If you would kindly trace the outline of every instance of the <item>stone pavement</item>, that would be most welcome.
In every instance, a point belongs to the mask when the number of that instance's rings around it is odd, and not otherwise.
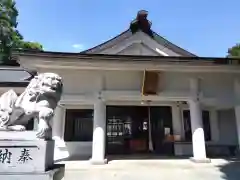
[[[174,180],[178,179],[185,180],[240,180],[240,161],[235,159],[231,160],[213,159],[212,163],[206,164],[196,164],[186,159],[184,160],[122,160],[110,161],[109,164],[102,166],[94,166],[90,165],[87,161],[70,161],[64,162],[66,170],[65,175],[65,180],[124,180],[128,179],[131,180]]]

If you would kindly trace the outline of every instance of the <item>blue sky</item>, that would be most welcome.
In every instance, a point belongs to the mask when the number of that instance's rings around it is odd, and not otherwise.
[[[53,51],[74,52],[78,52],[85,49],[99,44],[109,39],[114,37],[128,28],[131,20],[134,19],[138,10],[144,9],[149,11],[149,20],[153,22],[152,29],[175,44],[190,51],[200,56],[225,56],[228,48],[240,41],[240,15],[239,10],[240,4],[240,0],[200,0],[196,1],[190,0],[149,0],[145,1],[141,0],[55,0],[16,0],[19,13],[19,24],[18,28],[26,40],[33,41],[37,41],[43,44],[45,50]]]

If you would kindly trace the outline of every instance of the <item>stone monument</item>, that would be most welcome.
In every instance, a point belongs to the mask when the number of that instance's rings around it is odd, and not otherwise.
[[[36,180],[41,179],[61,179],[61,172],[63,172],[64,168],[55,167],[53,158],[54,156],[54,142],[52,139],[52,119],[54,115],[54,111],[61,97],[63,86],[61,77],[54,73],[42,73],[34,77],[21,95],[18,96],[13,90],[9,90],[0,97],[0,179],[3,180],[8,179],[8,180],[16,178],[19,180],[33,178]],[[33,119],[38,122],[37,131],[26,131],[26,124]]]

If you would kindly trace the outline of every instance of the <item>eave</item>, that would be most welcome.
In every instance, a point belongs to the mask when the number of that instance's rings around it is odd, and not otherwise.
[[[94,60],[99,59],[115,60],[119,60],[123,61],[127,60],[128,61],[173,61],[186,62],[186,61],[193,62],[205,62],[217,63],[217,61],[239,61],[240,59],[240,58],[235,58],[225,57],[227,58],[219,57],[200,57],[196,56],[192,57],[188,56],[153,56],[133,55],[126,55],[112,54],[114,55],[106,54],[85,54],[77,53],[65,52],[61,52],[45,51],[39,52],[28,50],[12,53],[16,56],[21,57],[19,56],[32,57],[37,57],[58,58],[64,58],[86,59],[90,60],[90,59]]]
[[[153,70],[170,71],[174,71],[201,72],[229,72],[240,73],[240,66],[232,64],[220,64],[217,62],[226,62],[239,61],[240,59],[225,58],[203,57],[180,57],[182,56],[175,57],[165,56],[167,57],[159,56],[141,56],[119,55],[88,54],[70,53],[48,52],[37,52],[25,51],[17,54],[18,59],[23,66],[29,68],[47,68],[60,69],[58,68],[67,69],[101,69],[112,70]]]
[[[0,66],[0,72],[3,72],[2,75],[0,82],[0,87],[1,89],[6,88],[14,88],[12,89],[19,88],[24,88],[28,85],[30,81],[29,81],[32,76],[28,70],[19,67],[7,66]],[[14,77],[14,80],[13,78],[9,79],[6,77],[3,76],[7,76],[11,74],[11,75],[17,72],[25,72],[26,74],[26,76],[22,77],[22,80],[16,73]],[[4,73],[5,71],[6,73],[6,74]]]

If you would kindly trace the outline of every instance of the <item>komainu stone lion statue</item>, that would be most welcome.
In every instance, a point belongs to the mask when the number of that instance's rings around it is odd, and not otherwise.
[[[52,73],[43,73],[34,77],[30,82],[23,93],[19,97],[12,89],[2,95],[0,98],[0,131],[22,131],[26,130],[25,126],[28,122],[34,118],[38,120],[38,130],[36,136],[41,139],[51,139],[52,133],[52,128],[50,124],[50,121],[54,115],[54,111],[61,97],[62,92],[63,88],[62,79],[59,75]]]

